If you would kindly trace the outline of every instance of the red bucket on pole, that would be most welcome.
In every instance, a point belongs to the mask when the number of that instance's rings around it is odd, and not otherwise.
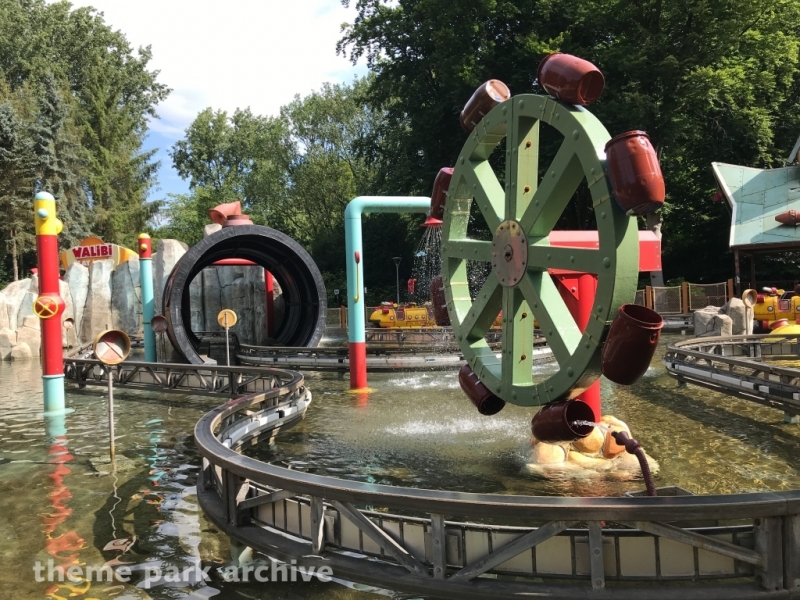
[[[465,364],[459,371],[458,378],[461,388],[481,414],[485,416],[490,416],[496,414],[502,410],[505,405],[505,401],[493,394],[478,378],[469,365]]]
[[[594,427],[593,423],[595,418],[593,409],[587,404],[579,400],[561,400],[547,404],[533,417],[531,425],[533,435],[537,440],[550,443],[569,442],[588,436],[592,431]]]
[[[537,71],[539,84],[551,95],[567,103],[579,105],[589,105],[598,99],[604,90],[604,77],[601,72],[593,63],[572,55],[560,53],[554,53],[545,57],[540,64]]]
[[[638,380],[647,371],[658,343],[664,319],[656,312],[643,306],[634,304],[627,304],[620,307],[619,311],[610,328],[601,356],[601,369],[604,376],[615,383],[629,385]]]
[[[612,189],[618,203],[626,213],[630,211],[634,214],[641,215],[651,213],[663,205],[665,197],[665,184],[657,155],[646,132],[634,130],[616,136],[607,142],[605,147],[609,177]]]

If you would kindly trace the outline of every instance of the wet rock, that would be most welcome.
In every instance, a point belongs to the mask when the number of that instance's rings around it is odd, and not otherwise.
[[[217,320],[217,316],[223,307],[222,298],[222,289],[219,277],[219,269],[215,267],[210,267],[203,270],[202,275],[203,313],[204,317],[203,320],[207,331],[216,331],[220,330]]]
[[[80,332],[81,339],[88,341],[94,340],[97,335],[103,331],[113,327],[113,321],[111,305],[111,275],[113,268],[113,260],[99,260],[93,262],[89,268],[89,289],[86,299]]]
[[[59,293],[64,301],[65,305],[64,313],[62,315],[62,325],[65,320],[69,318],[75,319],[74,310],[75,309],[68,283],[63,280],[59,280]],[[75,330],[74,325],[72,331],[62,327],[62,346],[65,347],[71,346],[77,344],[74,335]]]
[[[38,277],[37,275],[33,275],[30,280],[30,284],[26,293],[23,297],[20,303],[17,314],[17,328],[21,327],[24,319],[29,316],[35,316],[33,309],[33,305],[39,294]]]
[[[752,332],[752,319],[744,303],[740,298],[733,297],[720,309],[720,313],[727,315],[732,319],[732,335],[744,335]],[[748,332],[748,325],[751,330]]]
[[[203,283],[204,273],[202,270],[190,284],[191,327],[194,332],[207,331],[205,323],[205,313],[203,303]]]
[[[7,327],[3,327],[0,331],[0,360],[10,360],[13,347],[17,344],[17,335],[15,331],[13,331]]]
[[[204,237],[207,237],[221,230],[223,225],[216,223],[212,223],[204,226]]]
[[[542,464],[558,464],[564,462],[567,457],[568,451],[566,447],[562,445],[539,442],[533,447],[531,459],[531,463]]]
[[[111,302],[112,320],[114,328],[120,329],[131,335],[137,335],[141,333],[141,298],[139,274],[139,257],[133,257],[127,261],[117,266],[111,274]]]
[[[21,304],[30,287],[31,283],[31,279],[23,279],[10,284],[0,292],[0,328],[6,327],[16,331],[18,325],[18,315]]]
[[[580,452],[588,454],[596,454],[602,449],[605,439],[602,431],[598,428],[594,427],[589,435],[574,441],[573,446]]]
[[[40,331],[41,329],[41,320],[37,316],[33,315],[27,315],[23,320],[20,327],[24,327]]]
[[[230,330],[237,335],[240,342],[251,344],[263,344],[266,339],[265,293],[264,272],[263,268],[255,266],[229,266],[225,267],[215,267],[220,288],[220,309],[227,308],[234,310],[238,317],[236,325]],[[214,315],[215,330],[223,330],[216,322],[217,311]]]
[[[64,280],[68,286],[74,309],[74,331],[76,336],[80,336],[82,329],[83,315],[89,288],[89,269],[78,262],[74,262],[68,268],[65,273]]]
[[[710,323],[706,326],[705,331],[698,332],[696,328],[695,333],[695,337],[705,337],[728,336],[732,335],[732,327],[733,321],[728,315],[718,314],[713,316]]]
[[[40,352],[41,342],[41,337],[40,322],[37,316],[26,316],[22,325],[17,331],[17,345],[26,344],[33,356],[38,356]]]
[[[163,293],[166,282],[174,266],[187,251],[188,247],[185,243],[168,239],[159,241],[157,251],[153,256],[154,297],[156,314],[162,314],[163,306]]]
[[[713,319],[719,314],[719,310],[717,307],[709,306],[705,308],[697,310],[693,313],[694,329],[695,336],[699,337],[705,335],[712,335],[713,329]]]
[[[13,347],[11,353],[11,357],[13,360],[28,359],[33,357],[31,350],[27,343],[22,342]]]

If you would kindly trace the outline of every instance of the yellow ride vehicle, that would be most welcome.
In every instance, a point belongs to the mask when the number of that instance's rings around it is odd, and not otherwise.
[[[380,306],[375,308],[368,319],[369,326],[385,328],[436,327],[432,304],[427,303],[421,306],[413,302],[399,305],[391,302],[382,302]],[[502,326],[502,311],[493,324],[491,328],[498,328]]]
[[[800,316],[800,296],[797,289],[793,291],[786,291],[772,287],[764,287],[760,293],[753,289],[746,290],[742,297],[745,304],[753,308],[754,321],[757,329],[766,332],[770,331],[771,325],[776,321],[786,319],[793,324]]]
[[[382,302],[380,306],[376,307],[369,318],[369,322],[370,326],[386,328],[406,327],[431,327],[436,326],[431,305],[419,306],[415,303],[411,303],[398,305],[391,302]]]

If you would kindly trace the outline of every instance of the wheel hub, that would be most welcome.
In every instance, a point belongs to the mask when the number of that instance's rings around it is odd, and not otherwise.
[[[507,220],[500,224],[495,232],[492,244],[492,261],[493,271],[499,282],[506,287],[514,287],[521,281],[527,268],[528,260],[528,252],[527,239],[519,223],[515,220]]]

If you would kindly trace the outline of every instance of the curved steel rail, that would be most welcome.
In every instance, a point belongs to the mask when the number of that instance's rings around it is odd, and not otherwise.
[[[697,385],[772,407],[793,415],[800,415],[800,369],[781,366],[772,362],[764,362],[763,358],[768,357],[773,360],[800,360],[800,335],[768,335],[708,337],[685,340],[669,345],[663,360],[669,375],[683,382]]]
[[[330,371],[349,371],[349,352],[347,348],[297,348],[256,346],[239,343],[236,358],[241,364],[265,366],[277,366],[307,370]],[[372,372],[389,371],[425,371],[458,369],[465,363],[463,355],[459,352],[448,354],[425,349],[407,348],[388,348],[370,345],[366,349],[367,356],[366,361],[367,369]],[[533,360],[537,363],[554,361],[552,353],[548,347],[542,344],[533,350]]]
[[[282,468],[239,454],[245,439],[231,435],[231,425],[250,411],[248,399],[237,399],[206,414],[195,426],[195,442],[204,458],[198,486],[199,501],[208,518],[235,540],[280,561],[294,561],[306,567],[332,567],[334,576],[404,592],[451,598],[515,598],[532,595],[545,598],[686,598],[689,586],[692,598],[729,600],[745,598],[789,598],[800,593],[800,491],[732,495],[641,498],[589,498],[539,497],[435,491],[356,482]],[[457,515],[471,520],[445,521],[445,515]],[[625,583],[607,590],[606,582]],[[497,574],[516,577],[496,579]]]

